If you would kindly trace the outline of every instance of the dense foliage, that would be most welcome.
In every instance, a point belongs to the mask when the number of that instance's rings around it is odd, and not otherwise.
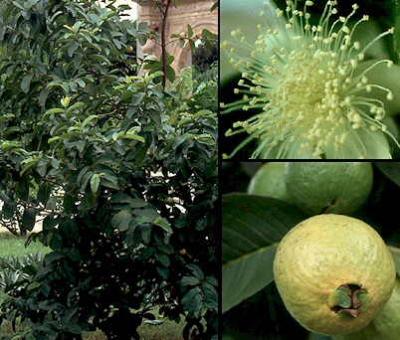
[[[186,319],[185,338],[198,336],[203,339],[214,337],[217,327],[216,235],[214,203],[216,198],[216,105],[215,79],[192,84],[193,95],[184,95],[178,91],[179,85],[163,92],[159,73],[138,76],[131,46],[145,35],[132,22],[121,20],[122,7],[100,7],[93,1],[34,0],[30,1],[4,1],[0,6],[1,35],[0,142],[0,195],[4,205],[1,211],[2,221],[24,231],[30,231],[38,219],[43,219],[43,231],[34,236],[52,249],[35,271],[21,284],[8,291],[9,297],[1,306],[1,316],[15,322],[20,317],[27,326],[21,335],[25,339],[80,339],[83,331],[99,328],[111,339],[138,339],[136,330],[143,320],[155,318],[149,311],[158,305],[162,314],[174,320]],[[205,109],[200,101],[205,95],[208,103]]]

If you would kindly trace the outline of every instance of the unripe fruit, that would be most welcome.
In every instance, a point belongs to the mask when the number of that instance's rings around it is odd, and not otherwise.
[[[308,213],[312,215],[324,213],[331,213],[348,214],[353,212],[362,206],[367,199],[372,188],[373,180],[373,171],[370,163],[362,162],[336,162],[332,163],[320,162],[293,162],[289,164],[286,179],[286,189],[290,196],[290,201]]]
[[[287,233],[279,245],[274,262],[274,277],[279,292],[287,309],[296,320],[310,331],[329,335],[346,334],[358,331],[367,326],[376,316],[391,295],[394,287],[396,274],[394,262],[391,253],[377,232],[365,223],[357,219],[341,215],[325,214],[310,218],[299,224]]]
[[[270,197],[278,199],[285,201],[289,201],[289,196],[286,190],[285,176],[285,172],[287,168],[289,163],[279,162],[273,162],[262,165],[258,170],[251,180],[248,189],[248,193],[253,195],[257,195]]]
[[[353,212],[361,207],[367,199],[372,188],[373,180],[373,171],[370,163],[362,162],[343,162],[337,163],[315,162],[271,162],[261,166],[250,182],[248,189],[248,194],[266,196],[282,200],[296,205],[307,213],[313,215],[323,213],[332,213],[345,214]]]

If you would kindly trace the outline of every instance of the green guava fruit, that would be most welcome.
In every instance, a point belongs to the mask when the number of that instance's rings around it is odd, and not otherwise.
[[[289,201],[289,196],[286,190],[285,176],[285,172],[289,163],[279,162],[272,162],[262,165],[258,170],[251,180],[248,187],[248,193],[250,194],[270,197],[278,199],[285,201]]]
[[[373,171],[370,163],[362,162],[291,162],[288,167],[286,177],[286,189],[290,196],[290,201],[311,215],[326,213],[348,214],[354,212],[364,204],[367,199],[372,188],[373,180]]]
[[[361,330],[371,322],[391,296],[395,283],[396,275],[394,261],[388,248],[377,232],[367,224],[357,219],[341,215],[325,214],[312,217],[302,222],[289,231],[283,238],[278,247],[273,266],[275,282],[281,297],[289,313],[305,328],[314,332],[329,335],[347,334]]]
[[[400,337],[400,280],[396,279],[395,287],[390,298],[376,317],[367,327],[358,332],[346,335],[335,336],[333,340],[398,340]]]

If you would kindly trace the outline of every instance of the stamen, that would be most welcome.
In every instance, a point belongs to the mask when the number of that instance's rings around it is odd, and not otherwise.
[[[276,14],[279,19],[285,14],[287,20],[282,32],[271,28],[263,29],[259,27],[260,34],[254,44],[248,44],[239,30],[235,30],[232,35],[238,46],[230,49],[224,44],[224,48],[231,54],[234,66],[242,72],[242,77],[233,93],[245,95],[241,100],[224,105],[224,113],[240,110],[244,111],[255,110],[259,112],[247,120],[236,122],[227,135],[245,133],[249,136],[236,148],[233,154],[252,141],[257,141],[257,146],[251,157],[297,158],[306,153],[311,157],[319,158],[324,157],[335,158],[335,155],[347,155],[346,144],[352,141],[358,146],[349,150],[357,149],[358,154],[351,154],[351,158],[367,158],[370,150],[361,132],[367,130],[378,134],[382,133],[393,139],[381,121],[385,113],[383,102],[376,99],[364,97],[364,93],[377,89],[386,93],[386,100],[393,100],[393,92],[377,84],[370,83],[367,77],[368,72],[384,62],[389,67],[394,63],[389,60],[380,60],[371,65],[358,75],[354,75],[368,48],[377,41],[393,31],[389,30],[379,35],[364,47],[357,41],[353,42],[352,37],[358,26],[369,19],[365,15],[350,28],[348,22],[359,8],[358,4],[353,4],[351,13],[347,17],[341,16],[337,18],[336,1],[327,1],[322,15],[317,25],[310,25],[308,8],[314,5],[313,1],[305,1],[302,10],[297,9],[297,1],[288,1],[285,11],[277,10]],[[249,57],[236,57],[239,50],[247,50]],[[335,15],[337,20],[330,20]]]

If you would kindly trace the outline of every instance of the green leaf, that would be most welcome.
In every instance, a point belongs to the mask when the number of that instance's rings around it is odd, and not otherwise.
[[[297,208],[287,203],[275,199],[253,195],[241,194],[230,194],[224,196],[222,200],[223,212],[223,228],[222,245],[223,262],[225,262],[236,259],[260,248],[280,241],[283,236],[295,225],[308,217]]]
[[[204,280],[204,274],[202,270],[199,266],[192,264],[190,265],[188,265],[187,268],[188,269],[192,272],[193,276],[197,277],[200,281]]]
[[[175,72],[175,70],[169,65],[167,65],[166,72],[167,79],[172,82],[174,81],[176,77]]]
[[[395,247],[391,246],[389,246],[389,248],[391,252],[395,263],[396,271],[397,274],[400,278],[400,248]]]
[[[123,137],[121,138],[126,139],[135,140],[140,142],[143,143],[145,142],[145,139],[141,136],[135,133],[129,131],[121,136]]]
[[[109,188],[117,190],[119,189],[118,180],[119,179],[110,173],[105,173],[102,178],[102,185]]]
[[[113,204],[117,204],[128,205],[132,208],[142,208],[147,207],[148,203],[142,199],[136,198],[134,198],[127,194],[123,193],[118,193],[114,195],[113,194],[111,201]]]
[[[161,255],[157,256],[157,258],[158,262],[162,264],[165,267],[169,267],[170,265],[170,260],[168,256],[163,254],[164,255]]]
[[[205,298],[204,301],[208,308],[213,309],[216,311],[218,310],[218,295],[217,291],[214,286],[211,285],[207,283],[204,283],[202,286]]]
[[[160,217],[158,217],[152,222],[156,225],[160,227],[165,231],[168,233],[172,233],[173,231],[171,227],[169,222],[164,218]]]
[[[181,280],[181,285],[184,286],[195,286],[200,284],[200,283],[199,279],[193,276],[184,276]]]
[[[28,201],[29,199],[29,195],[30,187],[29,178],[27,177],[23,177],[22,180],[19,181],[16,186],[16,192],[21,199],[25,201]]]
[[[54,197],[50,197],[48,201],[46,203],[46,209],[49,210],[55,210],[57,207],[57,199]]]
[[[77,102],[75,103],[69,107],[68,106],[67,113],[69,114],[75,111],[77,111],[85,107],[87,105],[83,102]]]
[[[383,174],[397,185],[400,186],[400,163],[396,162],[376,162],[375,164],[378,168]]]
[[[62,137],[58,136],[54,136],[56,137],[49,138],[48,141],[49,144],[52,144],[58,141],[62,140]]]
[[[111,221],[111,222],[113,226],[121,231],[125,231],[129,229],[130,222],[132,221],[132,215],[130,211],[128,210],[122,210],[115,215],[114,215]]]
[[[25,94],[29,92],[30,88],[30,86],[33,76],[32,74],[29,74],[24,76],[21,82],[21,89]]]
[[[61,108],[55,108],[51,109],[47,111],[46,112],[44,116],[46,117],[46,116],[54,114],[63,113],[65,112],[65,110]]]
[[[73,42],[69,45],[68,50],[68,55],[69,57],[73,57],[73,56],[75,52],[79,47],[79,44],[77,42]]]
[[[187,25],[188,38],[192,38],[194,34],[192,27],[189,25]]]
[[[91,190],[93,194],[97,193],[100,184],[101,178],[99,174],[95,174],[91,177],[90,182],[90,184]]]
[[[51,187],[49,184],[45,183],[41,184],[43,185],[40,185],[37,195],[37,197],[38,201],[44,204],[46,204],[46,203],[50,196],[51,192]]]
[[[93,172],[91,171],[87,171],[82,177],[81,181],[77,182],[80,183],[81,183],[81,192],[85,192],[85,190],[89,182],[93,175]]]
[[[253,295],[273,281],[273,261],[275,254],[277,244],[273,244],[229,262],[223,266],[222,273],[222,312],[224,313],[247,298]]]
[[[202,307],[202,293],[200,288],[199,287],[195,287],[188,291],[184,296],[181,301],[186,310],[192,315],[196,317],[199,315]]]
[[[48,98],[50,91],[49,89],[45,88],[40,92],[39,99],[39,105],[43,108],[45,108],[46,104],[46,102]]]
[[[82,121],[81,128],[84,128],[88,125],[93,121],[98,119],[100,117],[97,115],[92,115],[88,116],[83,122]]]
[[[273,279],[272,265],[277,244],[291,228],[306,218],[303,212],[291,205],[272,198],[243,194],[224,195],[222,202],[223,217],[223,233],[222,242],[223,264],[222,285],[222,308],[224,312],[256,293],[270,283]]]
[[[22,223],[20,226],[21,230],[24,231],[29,231],[33,230],[34,227],[36,222],[36,211],[33,209],[27,209],[29,208],[25,209],[22,218]]]
[[[10,202],[11,201],[5,201],[2,208],[2,216],[6,219],[11,219],[14,215],[16,210],[16,206],[15,204]]]

